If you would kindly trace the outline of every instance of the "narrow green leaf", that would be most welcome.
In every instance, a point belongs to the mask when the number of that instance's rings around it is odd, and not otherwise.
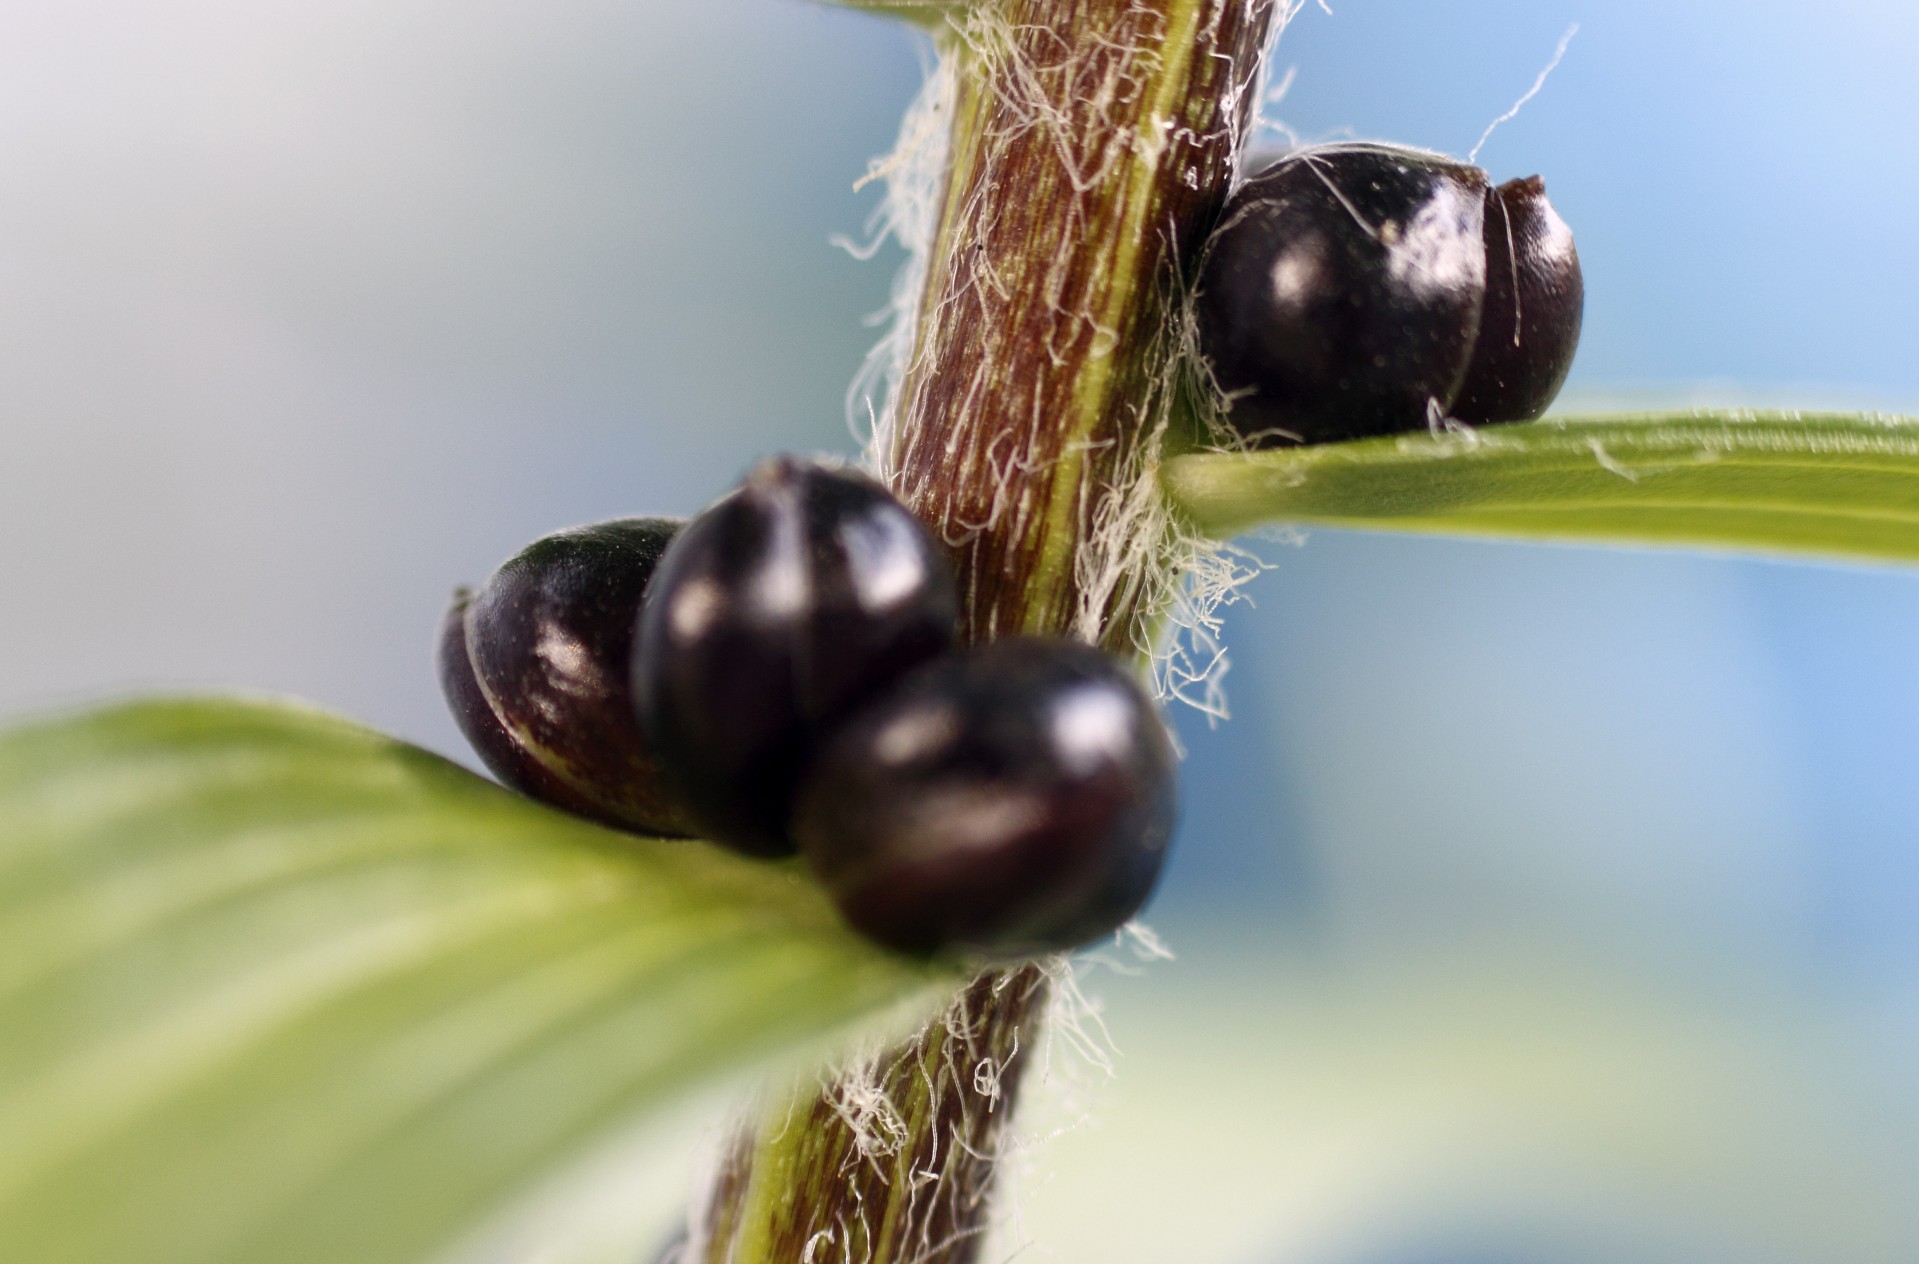
[[[1886,416],[1719,412],[1551,419],[1457,434],[1404,436],[1244,454],[1192,454],[1168,460],[1163,480],[1176,505],[1202,530],[1224,537],[1264,523],[1317,524],[1360,529],[1554,541],[1584,541],[1724,549],[1919,563],[1919,420]]]
[[[947,16],[960,14],[976,0],[829,0],[839,6],[887,14],[923,25],[934,25]]]
[[[97,1264],[331,1264],[421,1260],[497,1209],[499,1201],[682,1093],[775,1053],[810,1050],[879,1010],[933,1001],[951,976],[893,958],[856,938],[792,866],[748,862],[703,844],[633,839],[545,810],[431,755],[330,717],[278,703],[191,699],[124,706],[0,734],[0,1260]]]

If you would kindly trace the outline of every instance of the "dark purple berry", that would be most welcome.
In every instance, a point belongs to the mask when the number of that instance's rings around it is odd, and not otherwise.
[[[477,593],[460,592],[443,623],[438,655],[440,681],[460,726],[485,763],[503,782],[543,801],[621,829],[656,834],[689,835],[689,821],[668,793],[650,744],[638,724],[630,683],[630,663],[637,616],[651,576],[680,523],[664,519],[627,519],[564,531],[540,539],[500,567]]]
[[[915,671],[846,723],[824,746],[807,775],[794,812],[793,836],[851,924],[889,947],[921,954],[953,949],[997,957],[1068,949],[1111,932],[1133,916],[1149,896],[1165,857],[1175,810],[1175,756],[1156,707],[1120,662],[1097,649],[1062,640],[1015,637],[949,655]]]
[[[642,720],[693,820],[707,836],[748,854],[775,855],[792,851],[786,823],[802,766],[835,722],[907,671],[950,648],[957,635],[958,599],[951,561],[927,529],[878,483],[847,469],[781,457],[756,467],[739,489],[692,519],[667,552],[642,615],[633,673]]]
[[[1231,196],[1202,264],[1195,310],[1201,348],[1229,404],[1228,419],[1235,430],[1256,443],[1314,443],[1420,429],[1453,399],[1470,361],[1486,285],[1484,230],[1487,182],[1483,171],[1437,154],[1373,144],[1348,144],[1298,150],[1249,180]]]
[[[1548,202],[1543,181],[1536,176],[1505,183],[1488,194],[1485,227],[1487,287],[1474,354],[1450,414],[1471,424],[1521,421],[1539,417],[1555,397],[1572,364],[1583,319],[1583,279],[1572,233]]]

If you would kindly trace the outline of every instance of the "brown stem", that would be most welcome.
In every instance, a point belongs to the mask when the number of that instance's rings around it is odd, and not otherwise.
[[[894,487],[956,550],[969,635],[975,641],[1023,632],[1078,636],[1125,652],[1143,650],[1153,605],[1166,591],[1164,521],[1155,484],[1157,445],[1172,413],[1183,278],[1229,187],[1272,17],[1272,0],[989,0],[940,14],[937,35],[956,81],[941,205],[907,359],[875,441],[875,459]],[[996,1158],[1049,994],[1042,968],[982,973],[941,1020],[818,1092],[779,1105],[744,1129],[717,1179],[691,1258],[713,1264],[969,1264],[982,1243]]]
[[[1143,605],[1155,594],[1138,533],[1154,529],[1140,485],[1150,484],[1156,437],[1170,410],[1179,298],[1192,258],[1224,198],[1252,104],[1254,73],[1271,19],[1270,0],[1011,0],[954,25],[961,70],[947,188],[912,357],[883,459],[898,491],[956,547],[971,633],[980,640],[1018,632],[1071,633],[1120,648],[1138,649]]]

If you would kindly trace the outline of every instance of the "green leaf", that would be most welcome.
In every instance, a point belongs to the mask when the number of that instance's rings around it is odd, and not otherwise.
[[[976,0],[829,0],[839,6],[887,14],[923,25],[935,25],[943,18],[964,12]]]
[[[853,936],[794,866],[748,862],[703,844],[633,839],[545,810],[426,753],[325,715],[278,703],[191,699],[124,706],[0,734],[0,1260],[113,1264],[414,1261],[432,1254],[554,1168],[693,1087],[801,1048],[817,1057],[850,1023],[890,1008],[922,1014],[953,979],[888,955]]]
[[[1175,504],[1202,530],[1223,537],[1263,523],[1318,524],[1349,528],[1549,541],[1582,541],[1711,548],[1877,561],[1919,562],[1919,420],[1884,416],[1719,412],[1553,419],[1455,434],[1392,437],[1246,454],[1192,454],[1169,459],[1162,477]]]

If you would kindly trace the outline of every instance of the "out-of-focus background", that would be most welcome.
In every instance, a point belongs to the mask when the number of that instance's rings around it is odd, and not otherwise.
[[[998,1253],[1032,1259],[1302,1264],[1895,1261],[1919,1249],[1919,574],[1686,556],[1320,534],[1258,546],[1272,566],[1229,617],[1231,723],[1181,716],[1188,814],[1153,922],[1178,959],[1091,975],[1118,1076],[1060,1049],[1033,1131],[1073,1126],[1033,1152]],[[622,513],[693,512],[763,452],[854,449],[842,405],[899,255],[853,260],[877,194],[852,190],[918,85],[925,49],[904,27],[791,0],[549,0],[544,5],[350,0],[18,0],[0,16],[0,714],[15,717],[144,688],[219,685],[295,693],[466,759],[429,672],[429,641],[447,593],[545,530]],[[1918,10],[1900,1],[1349,0],[1302,11],[1276,52],[1290,87],[1268,110],[1302,137],[1374,136],[1464,153],[1580,25],[1561,67],[1480,155],[1498,178],[1540,172],[1578,236],[1588,281],[1586,336],[1562,409],[1718,403],[1919,410]]]

